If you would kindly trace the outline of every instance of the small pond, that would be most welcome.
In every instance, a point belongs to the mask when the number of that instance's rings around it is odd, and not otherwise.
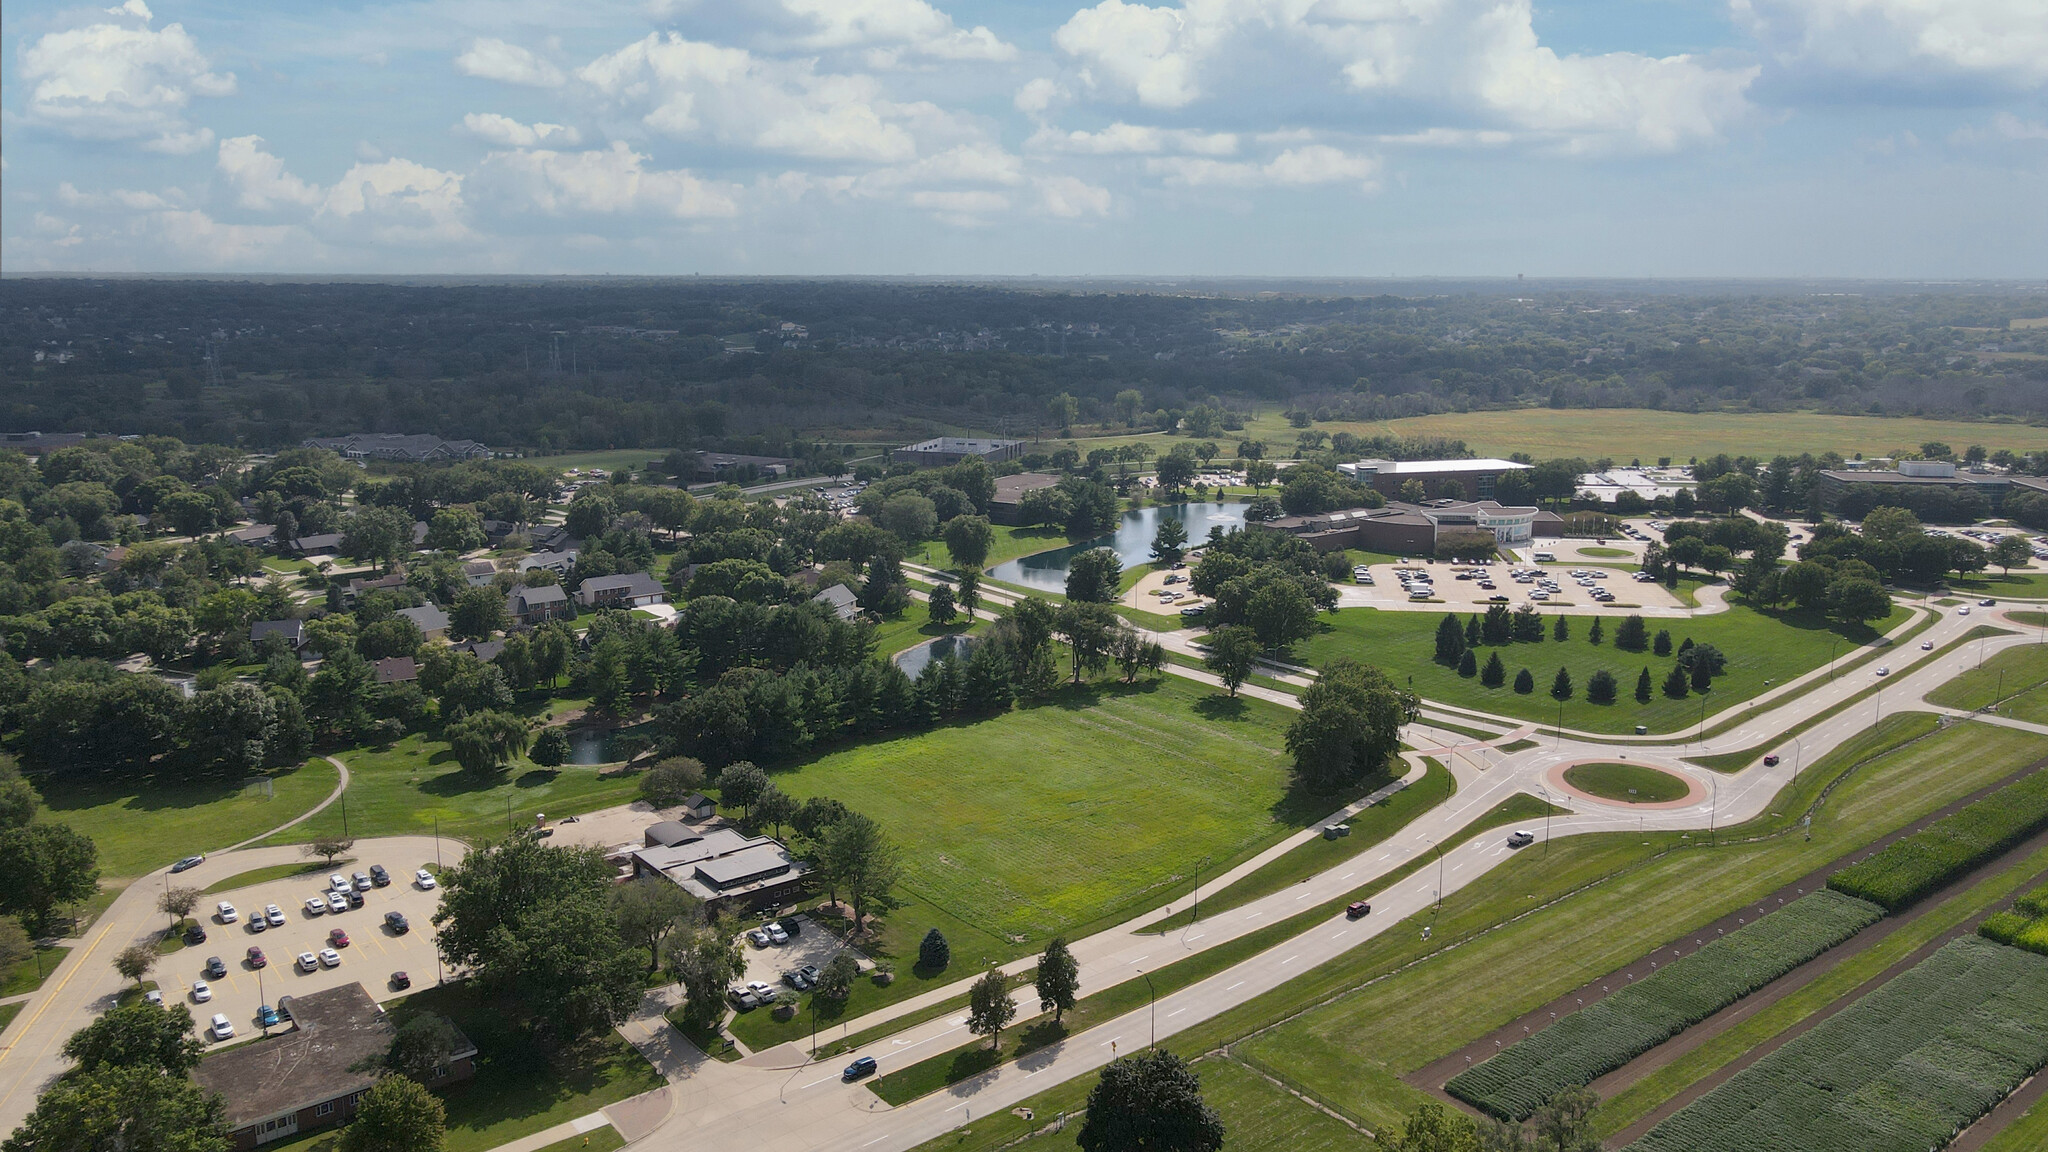
[[[963,634],[952,634],[934,638],[897,654],[894,660],[905,674],[914,680],[932,663],[952,657],[956,657],[964,660],[969,654],[975,641],[973,637]]]
[[[618,731],[613,728],[570,728],[569,733],[569,764],[574,765],[611,765],[627,758],[618,746]]]
[[[1189,548],[1198,548],[1207,540],[1213,528],[1233,529],[1243,527],[1248,506],[1243,503],[1190,503],[1150,507],[1125,512],[1116,533],[1003,563],[988,571],[990,579],[1024,587],[1063,593],[1071,559],[1085,551],[1106,547],[1116,551],[1125,567],[1151,562],[1151,546],[1161,519],[1179,519],[1186,528]]]

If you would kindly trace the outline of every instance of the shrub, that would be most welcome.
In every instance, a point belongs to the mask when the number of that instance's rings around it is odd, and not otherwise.
[[[1765,1148],[1797,1148],[1807,1152],[1915,1152],[1944,1146],[1964,1127],[1981,1117],[2048,1060],[2048,958],[1965,936],[1750,1066],[1658,1125],[1632,1146],[1632,1152],[1745,1152]]]
[[[1900,910],[1991,857],[2000,854],[2048,824],[2048,772],[2038,772],[1989,795],[1860,861],[1830,875],[1829,888],[1872,901],[1892,911]]]
[[[944,936],[937,928],[933,926],[920,943],[918,966],[924,970],[935,971],[944,969],[950,963],[950,947]]]
[[[1615,702],[1617,694],[1617,683],[1612,674],[1603,669],[1595,672],[1589,679],[1587,687],[1587,697],[1590,702],[1598,704],[1610,704]]]
[[[1458,663],[1457,672],[1461,677],[1470,678],[1478,674],[1478,667],[1476,659],[1472,650],[1468,648],[1462,653]]]
[[[1701,948],[1515,1044],[1453,1078],[1445,1087],[1451,1094],[1502,1119],[1520,1120],[1565,1087],[1589,1083],[1856,934],[1882,917],[1881,909],[1866,902],[1822,889]]]
[[[1533,676],[1528,669],[1524,668],[1518,672],[1513,685],[1513,690],[1519,694],[1528,694],[1533,692],[1534,686]]]

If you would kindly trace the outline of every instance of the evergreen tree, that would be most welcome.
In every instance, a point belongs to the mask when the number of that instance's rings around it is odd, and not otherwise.
[[[1480,678],[1483,685],[1490,688],[1497,688],[1502,686],[1505,682],[1506,677],[1503,663],[1497,651],[1490,654],[1488,661],[1481,671]]]
[[[1555,641],[1562,642],[1568,640],[1569,634],[1568,616],[1560,615],[1555,618],[1553,629],[1553,637]]]
[[[1664,694],[1668,697],[1674,699],[1682,699],[1689,695],[1689,687],[1686,672],[1681,666],[1674,664],[1663,685]]]
[[[1690,681],[1691,688],[1694,692],[1703,693],[1710,689],[1712,675],[1709,665],[1702,661],[1692,661]]]
[[[1518,642],[1541,642],[1544,637],[1544,631],[1540,615],[1532,604],[1525,603],[1513,612],[1513,641]]]
[[[1616,628],[1615,643],[1618,648],[1628,651],[1643,651],[1648,645],[1648,632],[1642,617],[1638,615],[1629,615]]]
[[[1659,630],[1655,637],[1653,649],[1654,654],[1660,657],[1670,655],[1672,650],[1672,641],[1668,630]]]
[[[1601,618],[1595,617],[1590,626],[1588,634],[1589,643],[1597,646],[1602,643],[1604,632]]]
[[[1570,699],[1573,694],[1573,685],[1571,677],[1567,669],[1560,667],[1554,679],[1550,694],[1559,701]]]
[[[1468,647],[1475,647],[1481,644],[1483,636],[1483,630],[1479,616],[1475,613],[1467,621],[1464,634],[1465,642]]]
[[[1528,669],[1524,668],[1518,672],[1514,682],[1513,689],[1518,694],[1528,694],[1533,692],[1534,684],[1533,677]]]
[[[1465,650],[1464,632],[1455,614],[1451,612],[1444,617],[1437,631],[1434,659],[1439,663],[1447,665],[1455,665]]]
[[[1587,687],[1587,697],[1590,702],[1598,704],[1610,704],[1615,701],[1617,693],[1617,682],[1611,673],[1603,669],[1595,672],[1589,679]]]
[[[1653,679],[1649,669],[1646,665],[1642,670],[1635,689],[1635,699],[1640,703],[1648,703],[1652,699],[1653,689]]]
[[[917,967],[924,970],[934,972],[944,969],[950,963],[950,946],[940,931],[934,926],[921,941]]]
[[[1461,654],[1457,670],[1460,676],[1469,678],[1477,674],[1478,668],[1474,652],[1469,648]]]
[[[1513,615],[1505,604],[1496,603],[1489,606],[1482,622],[1482,640],[1489,645],[1499,645],[1511,643],[1515,639]]]

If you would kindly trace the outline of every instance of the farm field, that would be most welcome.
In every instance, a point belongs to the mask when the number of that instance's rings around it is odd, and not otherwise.
[[[351,785],[346,794],[346,831],[353,837],[434,833],[437,819],[440,835],[473,840],[500,837],[513,825],[526,826],[537,811],[562,816],[628,802],[637,796],[637,777],[595,766],[538,767],[523,758],[505,771],[481,778],[463,772],[446,743],[416,733],[385,747],[356,748],[335,753],[351,770]],[[306,822],[281,833],[274,843],[295,843],[344,833],[344,805],[338,802]]]
[[[1863,859],[1831,875],[1828,887],[1864,899],[1896,912],[1963,873],[2012,847],[2048,823],[2048,772],[2038,772],[2002,788]]]
[[[111,882],[138,876],[190,854],[215,850],[251,837],[301,815],[331,793],[339,778],[335,768],[317,757],[296,769],[274,773],[271,798],[245,786],[245,780],[184,780],[48,775],[33,778],[46,803],[38,819],[67,824],[95,841],[104,878]]]
[[[2048,1059],[2048,959],[1967,935],[1759,1061],[1661,1123],[1629,1148],[1634,1152],[1714,1152],[1792,1146],[1822,1152],[1911,1152],[1943,1145],[1955,1130],[1980,1116]]]
[[[1661,943],[1726,914],[1874,838],[2030,762],[2048,748],[2048,738],[1971,727],[1944,731],[1873,757],[1836,790],[1814,820],[1811,842],[1790,835],[1714,849],[1670,850],[1688,842],[1673,834],[1570,837],[1554,843],[1547,866],[1536,857],[1521,857],[1447,899],[1430,944],[1413,931],[1387,932],[1346,957],[1195,1029],[1184,1045],[1216,1046],[1349,987],[1359,989],[1231,1049],[1239,1057],[1332,1105],[1369,1127],[1399,1119],[1423,1097],[1400,1078],[1579,985],[1632,962]],[[1845,755],[1825,757],[1811,769],[1814,779],[1829,779],[1871,754],[1867,743]],[[1729,831],[1743,837],[1792,823],[1783,815]],[[1925,728],[1904,721],[1889,728],[1888,739],[1910,739]],[[1530,908],[1549,904],[1540,914],[1502,923]],[[1441,946],[1425,963],[1401,967]]]
[[[1819,890],[1721,938],[1539,1032],[1451,1079],[1446,1087],[1453,1095],[1504,1119],[1523,1119],[1560,1090],[1593,1081],[1845,940],[1882,917],[1878,906],[1829,891]]]
[[[1424,698],[1449,705],[1552,724],[1559,720],[1558,703],[1548,692],[1560,665],[1570,672],[1574,693],[1563,707],[1563,723],[1569,728],[1598,732],[1628,732],[1641,723],[1662,734],[1700,723],[1703,702],[1708,719],[1766,690],[1766,681],[1781,682],[1827,663],[1832,645],[1838,658],[1856,655],[1851,645],[1866,642],[1905,621],[1909,610],[1901,608],[1873,627],[1845,625],[1797,610],[1771,616],[1737,604],[1724,613],[1684,620],[1646,620],[1652,634],[1668,628],[1676,648],[1687,638],[1718,647],[1727,658],[1727,668],[1708,693],[1671,699],[1661,689],[1674,658],[1616,649],[1611,642],[1618,617],[1602,617],[1607,640],[1598,646],[1587,641],[1591,616],[1567,616],[1570,639],[1560,643],[1547,638],[1555,618],[1545,612],[1546,640],[1485,649],[1498,652],[1507,670],[1507,682],[1495,689],[1433,660],[1435,633],[1443,617],[1434,613],[1349,608],[1321,615],[1322,630],[1295,648],[1296,659],[1312,666],[1345,656],[1377,665]],[[1593,673],[1607,669],[1618,681],[1617,702],[1605,705],[1588,702],[1585,689]],[[1638,704],[1632,695],[1642,667],[1650,668],[1654,689],[1649,704]],[[1519,695],[1511,687],[1518,669],[1526,667],[1535,679],[1534,692]]]
[[[905,852],[904,889],[996,935],[1040,940],[1057,932],[1080,935],[1083,925],[1112,921],[1175,890],[1205,855],[1219,869],[1338,807],[1344,797],[1290,798],[1281,737],[1290,713],[1254,699],[1226,700],[1206,689],[1171,677],[1135,686],[1102,684],[1064,690],[1048,703],[981,721],[883,739],[829,753],[796,768],[772,773],[779,787],[794,797],[831,796],[880,822]],[[956,962],[970,957],[956,944]]]

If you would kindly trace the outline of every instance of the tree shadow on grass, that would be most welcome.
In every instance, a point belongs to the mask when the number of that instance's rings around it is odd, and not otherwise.
[[[979,1044],[957,1054],[947,1067],[944,1083],[952,1085],[971,1078],[996,1066],[1001,1061],[1001,1051],[984,1045]]]
[[[490,791],[506,783],[504,774],[500,772],[480,774],[460,770],[452,772],[446,772],[420,781],[417,786],[422,793],[438,797],[449,798]]]
[[[1021,1029],[1015,1057],[1019,1059],[1034,1053],[1063,1043],[1069,1035],[1069,1030],[1063,1022],[1056,1022],[1051,1019],[1045,1019]]]
[[[545,786],[553,782],[560,774],[559,770],[542,768],[537,768],[523,773],[514,780],[515,786],[522,788],[532,788]]]
[[[1195,712],[1205,719],[1220,722],[1243,720],[1248,707],[1244,698],[1218,694],[1202,697],[1194,705]]]
[[[168,772],[143,774],[95,773],[76,777],[35,772],[31,779],[42,795],[44,807],[54,813],[92,808],[122,800],[131,811],[165,811],[202,807],[234,797],[256,773],[191,776]],[[272,778],[280,781],[295,772],[296,768],[275,773]]]

